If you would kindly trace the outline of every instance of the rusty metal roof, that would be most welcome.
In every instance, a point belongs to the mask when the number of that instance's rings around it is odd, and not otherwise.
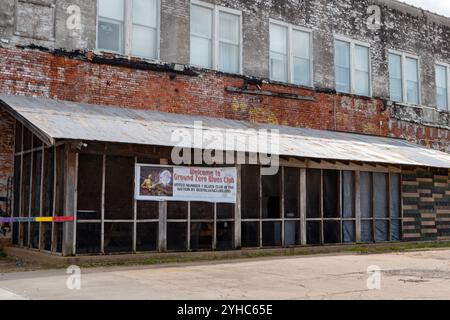
[[[192,147],[196,148],[241,151],[253,153],[262,152],[271,153],[263,148],[258,150],[258,144],[251,140],[259,130],[278,130],[279,138],[269,138],[269,150],[284,156],[329,160],[366,162],[383,164],[420,166],[444,168],[450,168],[450,154],[423,147],[404,140],[363,135],[265,124],[257,124],[248,122],[197,116],[192,116],[126,108],[85,104],[38,98],[0,94],[1,105],[11,114],[30,128],[49,145],[60,139],[111,142],[147,145]],[[226,145],[226,133],[232,134],[239,143]],[[195,132],[202,132],[203,140],[193,139]],[[201,122],[203,131],[195,131],[195,126]],[[191,138],[179,143],[180,137],[189,137]]]

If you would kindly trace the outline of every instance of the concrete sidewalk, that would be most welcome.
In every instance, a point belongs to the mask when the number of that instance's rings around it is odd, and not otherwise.
[[[370,255],[333,255],[289,258],[270,258],[254,260],[239,260],[215,263],[208,262],[177,265],[168,265],[137,267],[118,267],[81,269],[81,290],[68,290],[67,285],[68,276],[64,269],[4,274],[0,276],[0,299],[187,299],[450,299],[450,249],[433,251]],[[370,266],[377,266],[381,268],[381,290],[369,290],[367,286],[369,275],[367,271]]]

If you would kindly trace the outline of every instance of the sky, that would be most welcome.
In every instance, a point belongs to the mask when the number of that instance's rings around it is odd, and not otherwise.
[[[410,4],[436,13],[450,17],[450,0],[399,0]]]

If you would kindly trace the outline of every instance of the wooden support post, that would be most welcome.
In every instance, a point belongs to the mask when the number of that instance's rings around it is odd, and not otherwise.
[[[66,144],[64,148],[64,152],[66,156],[66,160],[65,165],[63,169],[65,172],[65,179],[64,194],[62,195],[64,199],[64,216],[71,216],[75,217],[76,203],[76,183],[77,179],[76,175],[77,167],[77,154],[72,150],[70,145]],[[74,222],[65,222],[63,225],[63,235],[62,252],[63,256],[70,256],[74,254]]]
[[[105,241],[104,240],[105,230],[104,226],[105,214],[105,199],[106,179],[106,155],[103,155],[102,168],[102,181],[101,202],[101,241],[100,250],[103,255],[105,253],[104,246]]]
[[[236,194],[235,215],[234,241],[234,245],[235,249],[240,249],[241,247],[241,219],[242,215],[241,210],[241,202],[242,196],[241,198],[242,189],[241,176],[242,168],[241,164],[236,166],[237,176],[237,182],[236,186],[237,186]]]
[[[160,202],[159,203],[159,225],[158,250],[159,252],[163,252],[167,251],[167,203],[166,201],[162,201]]]
[[[356,228],[356,241],[357,243],[361,243],[362,238],[361,237],[361,203],[360,184],[360,180],[361,174],[360,176],[360,171],[356,171],[355,174],[355,191],[354,189],[355,195],[355,208]]]
[[[161,201],[163,202],[159,202],[159,226],[158,231],[159,229],[158,244],[158,251],[161,252],[166,252],[167,250],[167,201]],[[160,165],[168,165],[169,162],[168,159],[164,158],[160,159]]]
[[[306,232],[307,228],[306,223],[306,175],[306,169],[301,168],[303,169],[300,169],[300,220],[301,218],[300,223],[301,233],[300,231],[301,239],[301,245],[307,245],[307,236]]]

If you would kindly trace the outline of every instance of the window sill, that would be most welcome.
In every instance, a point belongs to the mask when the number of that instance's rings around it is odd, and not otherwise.
[[[407,107],[411,108],[418,109],[426,110],[435,111],[439,113],[446,114],[450,114],[450,111],[448,110],[443,110],[439,109],[436,107],[432,107],[423,105],[419,105],[402,102],[398,102],[390,100],[388,101],[393,105],[395,105],[403,107]]]
[[[119,52],[106,50],[102,49],[96,49],[92,52],[96,55],[101,56],[113,56],[119,58],[131,60],[141,61],[156,64],[161,64],[162,62],[160,59],[156,58],[155,59],[151,58],[141,57],[142,56],[127,55],[123,53]]]

